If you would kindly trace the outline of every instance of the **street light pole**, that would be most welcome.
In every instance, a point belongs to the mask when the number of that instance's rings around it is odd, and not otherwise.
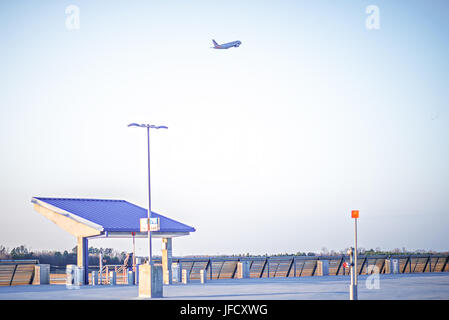
[[[147,130],[147,143],[148,163],[148,236],[149,256],[149,263],[152,267],[152,244],[150,224],[151,214],[151,193],[150,172],[150,128],[148,125]]]
[[[148,165],[148,211],[147,215],[148,223],[148,232],[147,230],[148,237],[148,243],[149,251],[148,258],[148,262],[152,267],[152,239],[150,226],[151,210],[151,193],[150,170],[150,128],[159,129],[168,129],[168,127],[164,126],[158,126],[147,124],[142,124],[132,123],[127,126],[130,127],[139,127],[146,128],[147,130],[147,143]]]

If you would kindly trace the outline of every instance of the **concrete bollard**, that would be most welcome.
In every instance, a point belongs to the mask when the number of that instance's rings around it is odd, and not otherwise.
[[[128,272],[127,283],[128,285],[132,285],[136,284],[134,282],[134,272],[130,270]]]
[[[250,276],[250,274],[249,261],[242,261],[237,263],[237,277],[238,279],[249,278]]]
[[[139,298],[163,298],[163,281],[162,266],[158,265],[154,265],[152,266],[148,264],[144,264],[139,266]]]
[[[76,265],[67,265],[66,268],[66,286],[73,286],[74,284],[74,276]]]
[[[32,284],[37,285],[50,284],[50,265],[48,264],[37,264],[36,266],[35,264],[34,276]]]
[[[92,271],[91,274],[91,285],[94,286],[98,285],[99,281],[98,272],[96,271]]]
[[[162,246],[161,250],[162,256],[163,278],[163,283],[166,284],[172,284],[172,261],[173,263],[172,254],[172,238],[162,238]]]
[[[114,286],[115,284],[116,286],[116,272],[114,271],[110,271],[109,276],[109,284]]]
[[[201,269],[203,270],[200,270],[200,280],[202,284],[206,283],[207,281],[207,273],[205,269]]]
[[[320,276],[328,276],[329,274],[329,261],[327,260],[317,260],[317,275]]]
[[[172,263],[172,279],[174,282],[178,282],[178,283],[182,282],[182,264],[180,263]]]
[[[82,267],[76,267],[74,271],[75,271],[74,281],[74,285],[77,286],[85,285],[84,284],[84,268]]]
[[[81,268],[75,265],[67,265],[66,268],[66,285],[71,286],[79,286],[84,284],[84,268]]]
[[[188,270],[184,269],[182,271],[182,283],[185,284],[189,283],[190,279],[189,278],[189,274]]]
[[[390,274],[395,274],[399,273],[399,260],[397,259],[386,259],[385,262],[385,273]]]
[[[80,287],[78,286],[84,285],[84,268],[76,266],[77,265],[67,265],[66,268],[66,286],[71,287]]]

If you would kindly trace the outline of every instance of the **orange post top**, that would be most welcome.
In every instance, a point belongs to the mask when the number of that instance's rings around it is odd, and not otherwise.
[[[352,210],[351,215],[352,218],[359,218],[359,211],[357,210]]]

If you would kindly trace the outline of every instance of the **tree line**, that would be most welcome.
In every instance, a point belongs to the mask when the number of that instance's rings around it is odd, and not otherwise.
[[[2,245],[0,245],[0,260],[23,260],[32,259],[39,260],[39,263],[44,264],[49,264],[53,266],[64,266],[68,264],[77,264],[77,245],[69,251],[66,250],[62,252],[58,251],[32,251],[23,245],[13,248],[10,250]],[[123,264],[126,257],[127,252],[120,252],[111,248],[99,248],[89,247],[89,256],[88,261],[89,265],[99,265],[100,252],[103,256],[103,264],[108,265],[119,265]]]
[[[10,249],[0,245],[0,260],[17,260],[34,259],[39,260],[39,263],[45,264],[49,264],[53,266],[64,266],[68,264],[77,264],[77,246],[73,247],[70,252],[66,250],[62,252],[58,251],[32,251],[23,245]],[[123,265],[127,253],[118,251],[111,248],[99,248],[89,247],[89,265],[99,265],[100,252],[103,254],[103,265]],[[337,256],[346,255],[347,248],[338,251],[328,250],[324,246],[320,252],[303,252],[299,251],[295,253],[282,253],[257,255],[248,253],[242,254],[220,255],[205,255],[185,256],[188,257],[256,257],[279,256]],[[396,248],[392,250],[381,250],[380,248],[372,249],[366,249],[362,247],[358,248],[359,255],[403,255],[424,254],[428,255],[439,254],[449,254],[449,252],[438,252],[431,250],[409,250]]]
[[[234,254],[212,255],[193,255],[188,257],[256,257],[269,257],[292,256],[338,256],[347,255],[348,248],[336,251],[334,250],[328,250],[323,246],[320,252],[303,252],[299,251],[295,253],[283,253],[267,254],[269,253],[261,254],[256,254],[244,253]],[[397,248],[390,250],[383,250],[379,248],[373,249],[374,248],[368,249],[359,246],[358,250],[358,254],[363,255],[432,255],[449,254],[449,251],[441,252],[436,251],[432,250],[425,250],[421,249],[417,250],[408,250],[404,248],[401,249]]]

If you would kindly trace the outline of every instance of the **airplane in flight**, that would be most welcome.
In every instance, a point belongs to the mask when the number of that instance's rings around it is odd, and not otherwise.
[[[219,45],[215,40],[212,40],[214,47],[211,48],[218,49],[228,49],[232,47],[239,47],[241,45],[241,41],[235,41]]]

